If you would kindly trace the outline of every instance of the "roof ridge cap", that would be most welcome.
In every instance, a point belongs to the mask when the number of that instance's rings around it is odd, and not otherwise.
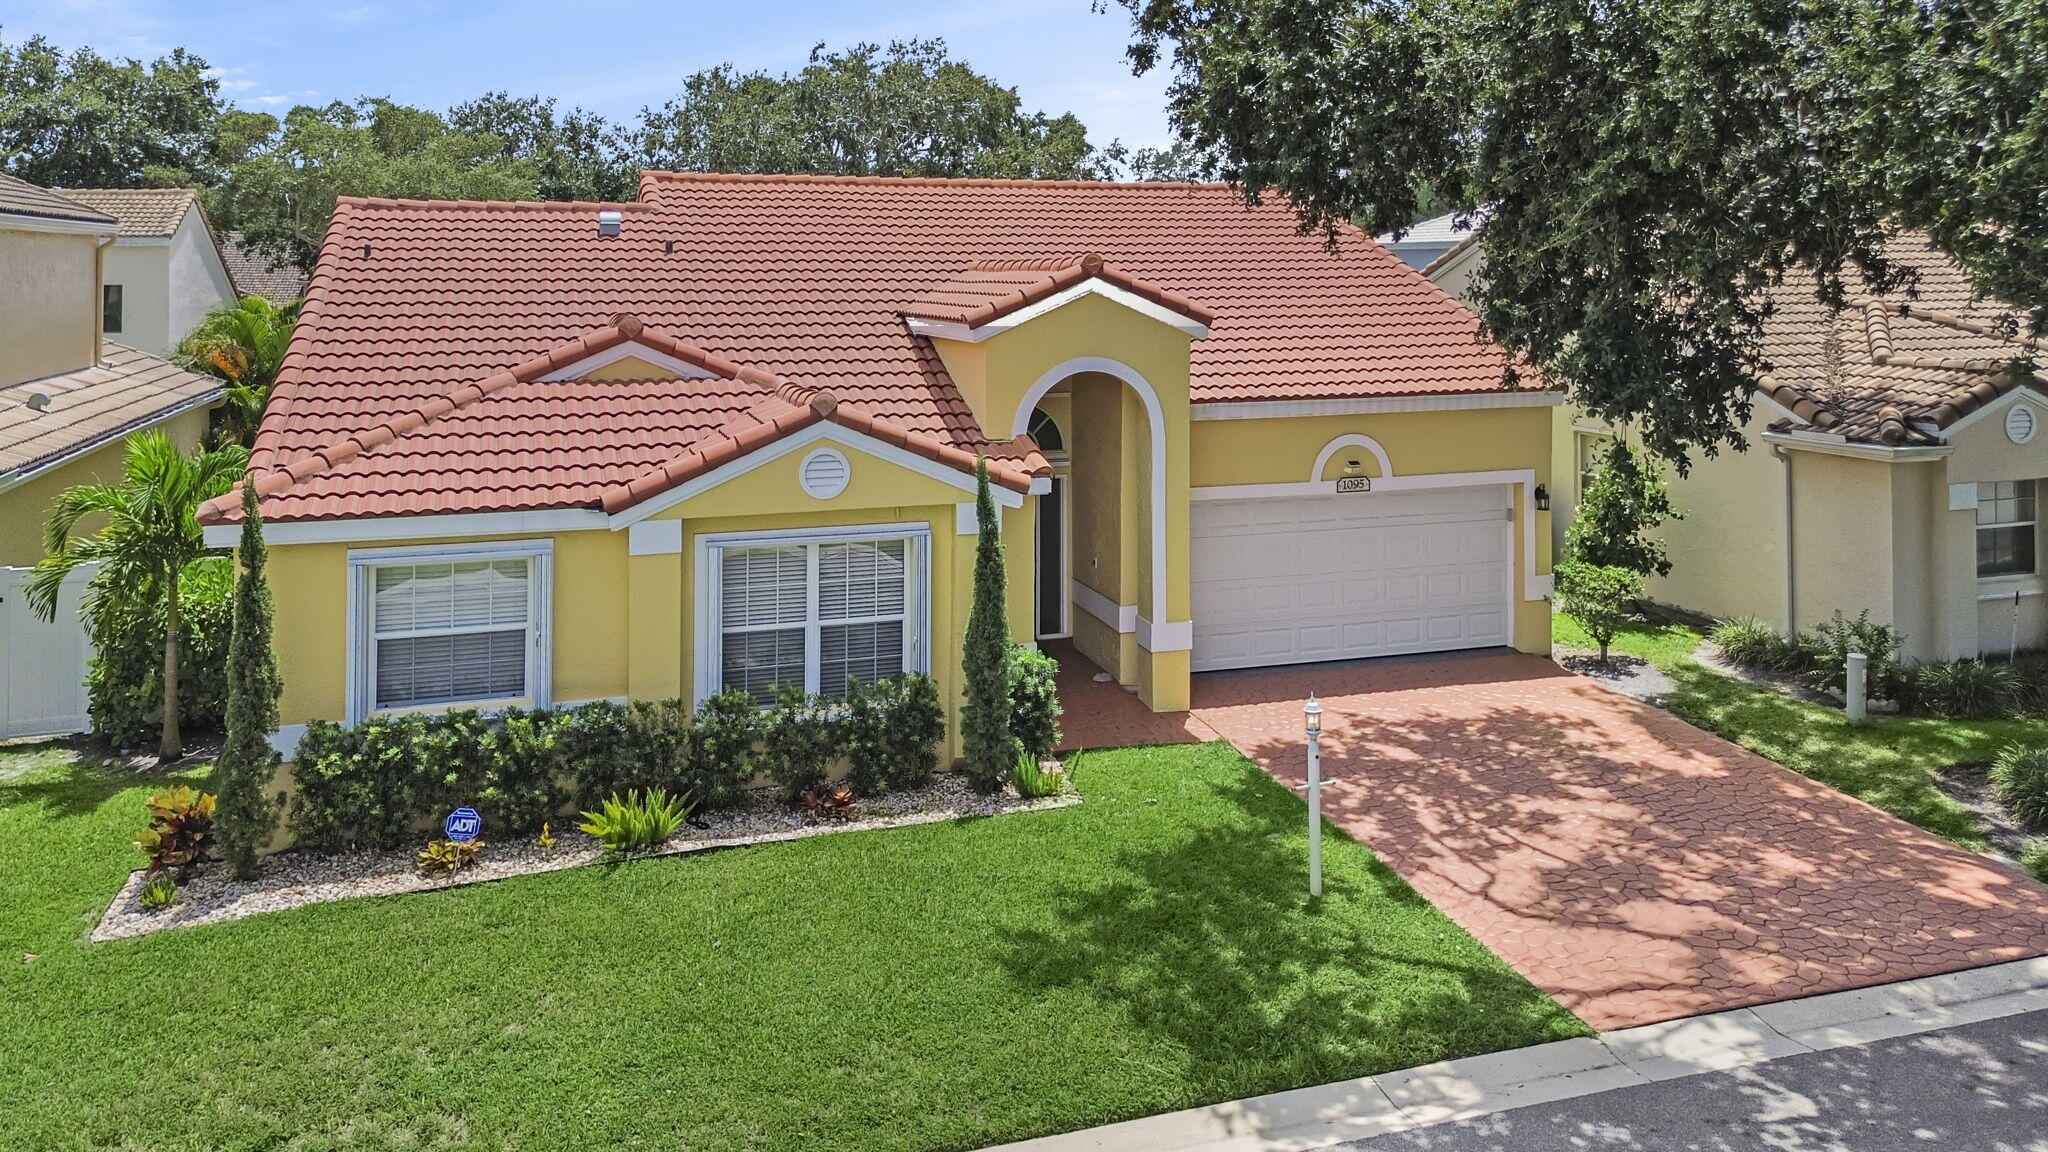
[[[1166,181],[1128,181],[978,177],[949,177],[812,173],[739,173],[671,170],[649,168],[642,170],[640,180],[643,191],[649,184],[668,183],[835,184],[889,187],[1040,187],[1050,188],[1230,190],[1233,186],[1226,182]]]

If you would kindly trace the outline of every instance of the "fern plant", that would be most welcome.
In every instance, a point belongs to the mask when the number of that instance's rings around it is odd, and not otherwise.
[[[615,793],[608,797],[597,812],[582,812],[581,830],[597,839],[607,852],[620,853],[643,852],[660,846],[681,827],[691,810],[688,793],[671,796],[665,789],[654,787],[642,794],[635,789],[622,797]]]

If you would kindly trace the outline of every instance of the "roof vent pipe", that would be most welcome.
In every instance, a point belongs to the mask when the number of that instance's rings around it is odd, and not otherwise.
[[[39,413],[48,411],[52,402],[52,397],[47,393],[38,391],[30,394],[25,401],[26,406],[33,411]]]
[[[620,234],[622,222],[622,213],[618,210],[608,210],[598,212],[598,231],[600,236],[609,237],[615,237]]]

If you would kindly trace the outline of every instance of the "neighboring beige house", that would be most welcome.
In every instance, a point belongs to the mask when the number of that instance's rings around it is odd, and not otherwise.
[[[102,294],[103,333],[109,338],[153,355],[167,356],[213,307],[240,298],[193,189],[64,189],[61,195],[119,220],[119,235],[105,255]]]
[[[1417,222],[1398,233],[1388,232],[1375,237],[1376,242],[1414,268],[1421,271],[1473,234],[1472,222],[1469,218],[1461,223],[1456,213],[1443,213]]]
[[[40,533],[51,502],[65,486],[118,477],[123,438],[132,431],[160,427],[187,450],[199,443],[222,382],[179,370],[157,357],[102,339],[100,333],[101,265],[120,226],[112,216],[67,197],[0,174],[0,290],[0,568],[29,566],[44,555]]]
[[[1664,530],[1674,572],[1650,585],[1656,600],[1720,617],[1750,614],[1782,627],[1809,627],[1839,610],[1851,616],[1862,610],[1900,630],[1914,658],[1954,658],[2048,645],[2048,590],[2038,501],[2048,470],[2048,401],[2042,376],[2017,364],[2041,346],[2015,337],[2024,321],[1998,302],[1974,300],[1967,277],[1947,256],[1920,238],[1895,240],[1892,256],[1921,270],[1911,296],[1856,295],[1848,307],[1831,316],[1804,283],[1781,287],[1764,345],[1772,370],[1758,382],[1746,451],[1695,461],[1690,477],[1672,482],[1673,501],[1686,518]],[[1614,432],[1567,405],[1555,413],[1553,529],[1561,535],[1600,447]],[[1444,290],[1469,301],[1483,253],[1473,237],[1424,269]]]
[[[219,246],[220,256],[237,291],[244,297],[260,297],[282,307],[304,297],[309,276],[291,264],[278,264],[269,257],[247,246],[241,231],[229,231],[222,236]]]

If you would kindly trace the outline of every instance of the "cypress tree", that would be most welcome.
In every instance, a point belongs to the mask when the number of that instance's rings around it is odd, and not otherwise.
[[[1005,610],[1006,578],[996,508],[989,481],[986,457],[977,461],[977,517],[978,531],[971,605],[964,652],[966,699],[962,717],[962,732],[967,775],[971,785],[983,795],[998,792],[1012,769],[1015,754],[1010,728],[1007,670],[1009,631]]]
[[[265,575],[266,552],[253,484],[243,484],[243,523],[238,548],[240,571],[236,584],[229,657],[225,744],[216,769],[217,808],[214,822],[228,862],[237,878],[252,879],[256,874],[257,854],[273,833],[280,803],[264,793],[279,760],[269,738],[277,726],[281,680],[272,646],[273,606]]]

